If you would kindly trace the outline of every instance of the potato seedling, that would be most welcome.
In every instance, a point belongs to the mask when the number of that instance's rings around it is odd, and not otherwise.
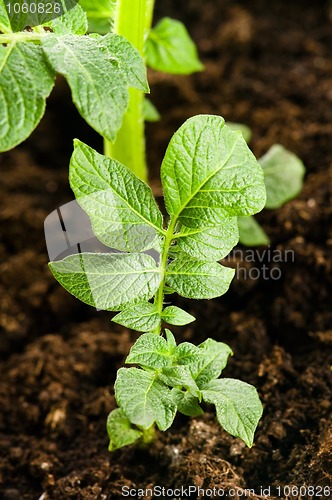
[[[262,407],[255,388],[239,380],[219,378],[232,351],[226,344],[209,339],[198,346],[185,342],[177,345],[171,332],[166,329],[163,337],[162,324],[184,325],[196,319],[176,306],[165,306],[165,294],[175,293],[191,299],[211,299],[226,293],[236,271],[218,264],[239,241],[237,217],[254,215],[264,207],[266,199],[263,170],[248,147],[241,133],[230,130],[220,116],[200,115],[186,121],[170,141],[161,168],[161,177],[167,214],[166,222],[148,186],[117,160],[102,155],[77,140],[70,164],[70,183],[77,201],[89,217],[96,237],[111,249],[109,253],[79,253],[51,263],[49,268],[61,285],[80,300],[100,309],[118,312],[113,321],[143,333],[132,348],[126,362],[139,366],[119,369],[115,386],[115,396],[119,407],[110,414],[108,424],[111,450],[152,437],[154,424],[163,431],[170,427],[177,411],[189,416],[202,414],[202,402],[215,405],[218,421],[229,433],[240,438],[250,447],[253,443],[254,432],[262,413]]]

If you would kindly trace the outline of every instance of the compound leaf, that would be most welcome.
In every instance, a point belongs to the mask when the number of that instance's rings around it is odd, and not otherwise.
[[[124,56],[126,52],[130,60],[135,53],[133,72],[137,71],[138,52],[130,46],[126,39],[118,35],[109,34],[104,37],[83,37],[75,35],[55,36],[45,36],[42,40],[42,45],[53,68],[59,73],[65,76],[72,91],[72,98],[80,113],[91,126],[104,137],[110,141],[114,140],[117,132],[121,125],[123,115],[128,105],[128,86],[132,86],[134,81],[133,73],[129,76],[127,63],[124,64]],[[140,71],[136,76],[136,82],[140,82],[142,77],[141,73],[145,70],[143,60],[141,59]],[[122,43],[123,51],[119,50]],[[136,85],[141,87],[141,83]]]
[[[297,196],[302,189],[305,170],[303,163],[297,156],[286,149],[281,145],[275,143],[259,161],[264,171],[266,191],[267,195],[266,208],[272,209],[281,207],[283,204]]]
[[[262,405],[256,390],[253,386],[241,381],[234,379],[218,379],[210,382],[202,391],[203,398],[205,402],[214,404],[216,408],[217,418],[222,427],[230,434],[243,440],[248,447],[252,447],[254,435],[258,422],[262,415]]]
[[[233,354],[231,348],[227,345],[221,342],[218,342],[212,339],[208,339],[198,346],[199,356],[198,361],[194,364],[191,365],[192,374],[197,384],[200,388],[210,381],[219,377],[222,371],[227,366],[228,357]]]
[[[199,260],[214,261],[222,259],[227,256],[234,246],[238,243],[239,237],[238,225],[236,216],[231,218],[223,220],[217,226],[200,229],[192,229],[182,226],[180,232],[181,236],[177,237],[177,243],[178,249]]]
[[[238,220],[239,233],[240,237],[239,240],[241,244],[248,246],[268,245],[270,241],[267,235],[263,229],[253,216],[248,216],[246,217],[239,217]]]
[[[109,447],[109,451],[113,451],[136,442],[143,436],[143,432],[138,429],[133,428],[130,421],[125,414],[120,408],[116,408],[110,413],[108,417],[106,426],[108,434],[110,441]]]
[[[188,298],[203,299],[210,299],[222,295],[227,291],[236,271],[223,266],[215,262],[207,262],[195,260],[190,260],[180,257],[171,262],[167,270],[166,277],[166,284],[176,291],[178,294]]]
[[[126,359],[126,363],[133,364],[137,364],[148,368],[159,369],[171,365],[172,361],[172,352],[173,350],[165,339],[154,333],[148,333],[141,335],[132,347],[128,356]]]
[[[156,306],[149,302],[142,302],[126,308],[114,317],[113,317],[112,321],[128,328],[130,328],[139,332],[149,332],[155,330],[159,326],[161,319]]]
[[[197,71],[202,71],[204,67],[198,58],[196,46],[190,37],[183,23],[179,21],[166,17],[159,21],[157,25],[150,31],[146,44],[146,54],[148,66],[158,71],[174,74],[190,74]]]
[[[177,306],[169,306],[164,309],[162,313],[162,317],[163,321],[169,324],[179,326],[183,326],[195,321],[195,317],[191,315]]]
[[[14,41],[5,46],[0,45],[0,107],[1,111],[0,120],[0,151],[6,151],[14,147],[28,137],[40,122],[45,110],[46,100],[54,85],[55,75],[53,70],[49,65],[40,46],[30,43],[18,43]]]
[[[172,396],[177,406],[177,410],[184,415],[193,417],[198,416],[204,414],[203,410],[199,404],[198,398],[188,391],[183,391],[177,388],[172,388]]]
[[[160,275],[153,258],[145,254],[104,254],[84,253],[71,255],[60,261],[51,262],[49,266],[54,276],[65,289],[83,302],[104,310],[121,310],[125,305],[152,298],[160,283]]]
[[[174,135],[169,144],[161,168],[161,175],[165,198],[166,209],[173,219],[178,220],[185,226],[189,228],[197,228],[208,227],[217,225],[227,217],[243,215],[251,215],[259,211],[264,207],[266,199],[263,173],[262,169],[247,145],[240,132],[234,132],[229,129],[221,117],[209,115],[199,115],[186,121]]]
[[[170,427],[174,419],[176,412],[176,405],[172,398],[171,391],[166,385],[157,380],[157,374],[149,372],[136,368],[121,368],[118,372],[115,384],[115,397],[119,405],[133,424],[138,425],[147,430],[155,421],[159,429],[163,431]]]
[[[108,246],[124,251],[141,251],[152,247],[157,237],[158,232],[162,231],[162,215],[148,186],[140,180],[128,169],[117,161],[109,158],[98,153],[83,143],[76,140],[74,152],[71,159],[69,177],[71,186],[76,198],[91,220],[93,230],[98,239]]]

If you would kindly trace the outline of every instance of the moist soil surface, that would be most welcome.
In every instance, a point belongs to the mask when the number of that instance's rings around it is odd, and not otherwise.
[[[187,117],[201,113],[221,114],[229,121],[247,123],[253,130],[251,147],[258,158],[274,143],[280,143],[303,158],[307,171],[303,193],[280,209],[264,211],[258,218],[271,239],[270,254],[259,248],[252,263],[245,252],[233,260],[241,268],[227,295],[211,301],[191,301],[172,296],[173,303],[182,306],[198,319],[188,327],[174,329],[178,339],[199,343],[208,337],[228,343],[235,353],[224,374],[256,385],[265,408],[252,450],[219,428],[211,407],[202,418],[177,417],[173,426],[146,449],[125,448],[110,455],[105,427],[106,416],[116,405],[113,393],[114,379],[136,337],[134,333],[111,324],[111,315],[85,306],[64,291],[49,274],[42,221],[53,209],[73,199],[67,179],[73,136],[101,150],[101,140],[84,124],[72,104],[67,86],[60,78],[49,100],[47,114],[30,140],[1,157],[0,217],[1,237],[0,292],[1,296],[0,337],[0,498],[5,500],[28,499],[121,499],[122,488],[181,487],[221,488],[225,498],[330,498],[325,486],[332,485],[331,359],[331,281],[332,91],[332,4],[321,1],[194,1],[178,2],[165,0],[157,5],[156,18],[168,15],[184,21],[197,44],[206,71],[187,77],[150,73],[151,98],[163,116],[159,123],[147,126],[151,184],[156,194],[160,193],[159,166],[171,134]],[[287,484],[303,489],[288,491]],[[264,263],[268,270],[264,279],[262,268]]]

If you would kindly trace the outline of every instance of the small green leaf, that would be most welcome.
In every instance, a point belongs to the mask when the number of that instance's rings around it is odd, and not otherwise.
[[[252,134],[251,128],[246,125],[241,123],[228,122],[227,120],[226,124],[231,130],[235,131],[239,131],[242,133],[243,137],[248,144],[251,140]]]
[[[228,217],[243,215],[251,215],[259,211],[264,207],[266,198],[263,172],[261,167],[248,147],[240,132],[233,132],[225,125],[222,117],[209,115],[199,115],[186,121],[174,135],[169,144],[161,168],[161,175],[165,198],[166,209],[173,219],[178,221],[186,227],[191,228],[204,228],[218,225]]]
[[[152,333],[147,333],[142,335],[141,335],[132,347],[126,361],[127,364],[137,364],[143,367],[151,368],[155,370],[171,365],[172,361],[172,349],[167,341],[159,335]]]
[[[85,253],[70,255],[61,261],[51,262],[49,266],[54,276],[65,289],[83,302],[104,310],[121,310],[125,305],[152,298],[158,287],[160,282],[160,275],[153,258],[145,254],[103,254]]]
[[[190,37],[183,23],[167,17],[161,20],[150,32],[146,44],[146,54],[148,66],[158,71],[174,74],[190,74],[197,71],[202,71],[204,68],[198,58],[196,46]]]
[[[238,223],[240,238],[239,240],[241,244],[248,246],[268,245],[270,241],[267,235],[263,229],[253,216],[249,216],[245,217],[238,217]]]
[[[189,366],[185,365],[179,366],[168,366],[164,367],[159,375],[159,379],[165,384],[172,387],[184,387],[197,397],[201,395],[198,387],[193,377]]]
[[[206,262],[195,260],[190,260],[180,257],[172,262],[167,269],[166,280],[166,284],[174,289],[178,294],[188,298],[203,299],[210,299],[222,295],[227,291],[236,271],[223,266],[215,262]]]
[[[129,307],[128,307],[115,316],[112,321],[128,328],[130,328],[139,332],[149,332],[155,330],[159,326],[161,319],[158,313],[157,307],[153,304],[148,302],[141,302],[137,304]]]
[[[157,374],[149,372],[136,368],[121,368],[118,372],[115,384],[115,397],[118,404],[123,410],[132,423],[147,429],[155,422],[159,429],[163,431],[170,427],[174,419],[176,412],[176,406],[174,402],[169,388],[157,380]]]
[[[163,218],[149,187],[135,176],[130,170],[117,161],[101,155],[76,139],[74,152],[71,159],[69,177],[71,186],[76,198],[91,220],[93,230],[96,237],[106,245],[118,250],[131,252],[140,251],[152,248],[159,232],[162,231]]]
[[[173,352],[176,348],[176,342],[173,334],[169,329],[165,329],[166,338],[168,346],[170,352],[173,353]]]
[[[203,410],[199,404],[198,398],[196,397],[188,391],[183,391],[179,389],[175,388],[172,391],[172,396],[177,406],[177,410],[184,415],[193,417],[198,416],[204,414]]]
[[[109,447],[109,451],[113,451],[115,450],[134,443],[141,439],[143,432],[138,429],[133,428],[130,421],[125,414],[119,407],[110,413],[108,417],[106,426],[108,434],[110,441]]]
[[[183,326],[195,321],[196,318],[180,308],[176,306],[169,306],[164,309],[162,313],[162,317],[163,321],[169,324],[179,326]]]
[[[75,35],[55,36],[45,36],[42,40],[42,45],[54,70],[65,76],[72,91],[72,98],[80,113],[91,126],[104,137],[110,141],[114,140],[117,132],[121,125],[123,116],[128,104],[128,86],[132,86],[135,80],[140,90],[142,86],[142,74],[145,70],[143,61],[136,50],[130,45],[126,39],[117,35],[109,34],[104,37],[84,37]],[[128,61],[124,62],[126,53],[128,60],[133,60],[133,73],[128,68]]]
[[[297,156],[278,144],[274,144],[268,151],[259,161],[264,171],[266,191],[267,195],[266,208],[272,209],[279,208],[288,201],[296,197],[302,189],[305,170],[303,163]]]
[[[200,229],[191,229],[183,227],[182,225],[180,233],[182,236],[177,237],[178,249],[193,257],[200,260],[213,261],[220,260],[227,256],[234,246],[238,243],[239,237],[238,225],[236,216],[231,218],[223,220],[217,226]]]
[[[263,408],[256,390],[253,386],[241,381],[233,379],[221,379],[211,381],[202,392],[204,401],[216,405],[217,418],[222,427],[230,434],[243,440],[248,447],[252,447],[254,435],[257,425],[262,415]]]
[[[112,24],[113,24],[112,19],[114,17],[116,0],[80,0],[79,2],[82,7],[87,14],[89,26],[89,32],[104,34],[110,32]]]
[[[199,358],[197,362],[191,365],[192,373],[197,385],[201,388],[211,380],[219,377],[222,371],[227,366],[228,357],[233,354],[231,348],[227,345],[209,338],[198,346],[199,354]]]
[[[149,99],[145,98],[143,102],[143,116],[145,121],[150,122],[158,122],[161,118],[159,113],[157,109]]]
[[[32,133],[40,121],[45,112],[46,99],[54,86],[55,76],[53,69],[49,66],[41,47],[32,43],[18,43],[14,41],[5,47],[0,44],[0,108],[1,112],[0,119],[0,151],[7,151],[23,141]]]

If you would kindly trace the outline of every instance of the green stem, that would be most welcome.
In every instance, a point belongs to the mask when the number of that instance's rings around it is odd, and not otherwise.
[[[160,264],[159,269],[160,267],[161,280],[160,285],[157,291],[155,296],[154,303],[156,305],[158,314],[161,315],[163,310],[164,298],[164,291],[166,275],[167,263],[169,249],[174,238],[174,231],[177,219],[175,218],[171,220],[165,236],[163,247],[161,255]],[[153,333],[160,334],[161,330],[161,322]]]
[[[129,89],[129,103],[128,108],[124,116],[122,125],[113,144],[106,140],[104,142],[104,150],[105,154],[116,159],[128,167],[142,180],[147,181],[148,176],[147,171],[145,151],[145,138],[143,108],[144,93],[136,89]],[[140,53],[144,58],[144,49],[145,37],[151,26],[154,3],[154,0],[117,0],[114,24],[114,32],[125,37]]]

